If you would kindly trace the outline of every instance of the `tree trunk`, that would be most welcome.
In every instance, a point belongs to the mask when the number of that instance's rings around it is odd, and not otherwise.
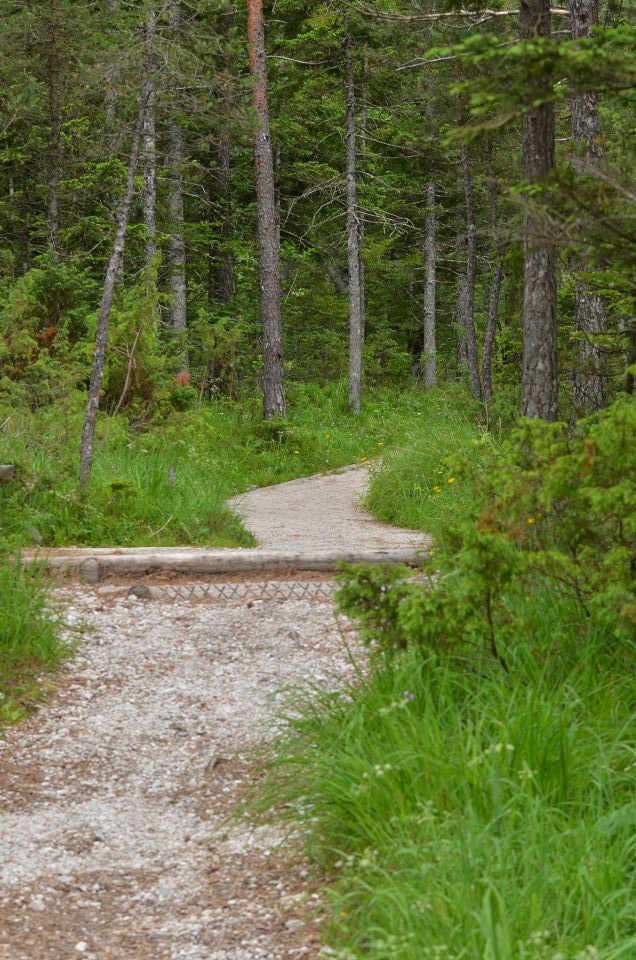
[[[248,42],[251,74],[253,81],[253,105],[259,122],[254,136],[260,261],[261,307],[262,326],[264,417],[286,416],[281,325],[280,264],[280,230],[276,210],[272,149],[269,118],[267,86],[267,70],[263,6],[263,0],[248,0]]]
[[[363,256],[363,251],[365,244],[365,224],[363,216],[358,206],[358,228],[360,303],[360,320],[362,341],[364,345],[366,326],[366,301],[365,278],[365,268]],[[363,79],[361,95],[360,128],[359,168],[363,168],[366,154],[366,142],[368,111],[368,60],[365,53],[363,64]]]
[[[423,350],[422,364],[423,372],[423,380],[425,387],[430,388],[435,387],[437,382],[436,371],[436,208],[436,191],[435,184],[431,180],[427,187],[427,209],[425,223],[425,280],[424,305]]]
[[[230,189],[231,159],[231,137],[225,133],[214,147],[212,153],[211,176],[214,181],[214,207],[220,226],[218,235],[210,246],[209,265],[209,283],[210,299],[215,299],[222,303],[229,303],[235,295],[235,266],[231,246],[233,235],[232,208]]]
[[[504,251],[499,237],[498,226],[498,188],[497,181],[493,177],[492,188],[492,222],[493,250],[496,258],[495,273],[493,278],[487,323],[485,332],[482,365],[483,397],[485,403],[492,402],[492,358],[497,329],[500,293],[504,274]]]
[[[59,195],[61,164],[61,74],[59,24],[59,13],[57,0],[50,1],[48,83],[50,133],[49,152],[49,193],[48,214],[50,246],[57,255],[60,251],[60,243],[59,234],[60,226]]]
[[[476,399],[481,399],[481,386],[479,373],[478,358],[474,317],[474,307],[477,255],[477,235],[472,175],[469,164],[468,153],[466,145],[462,143],[461,152],[461,160],[465,192],[467,227],[467,253],[465,299],[465,313],[464,318],[467,361],[472,395]]]
[[[530,199],[524,218],[524,292],[523,315],[524,345],[521,413],[528,417],[555,420],[558,415],[558,369],[556,312],[557,270],[556,252],[553,246],[542,234],[540,213],[533,209],[534,200]],[[554,167],[555,157],[554,134],[554,112],[552,104],[547,103],[528,109],[523,118],[523,170],[525,179],[532,184],[539,184],[546,179]],[[520,0],[520,39],[525,40],[551,36],[550,0]],[[535,97],[539,100],[549,95],[549,81],[540,77],[533,81]]]
[[[169,202],[170,224],[170,251],[169,255],[170,277],[170,284],[172,299],[172,328],[181,334],[185,333],[187,326],[186,252],[184,237],[183,168],[183,131],[180,123],[173,117],[170,122],[169,135]],[[180,28],[180,7],[179,0],[173,0],[171,11],[171,29],[177,35]],[[187,353],[184,361],[187,368]]]
[[[578,280],[575,289],[575,327],[581,338],[579,345],[579,365],[573,375],[573,408],[578,415],[584,415],[602,409],[607,391],[607,372],[603,354],[595,339],[606,330],[606,315],[605,304],[600,296],[586,288],[584,281]],[[600,121],[598,111],[598,95],[592,91],[575,96],[572,103],[572,133],[574,141],[574,149],[572,162],[574,171],[585,174],[593,173],[603,156]],[[590,37],[594,26],[598,25],[598,11],[597,0],[569,0],[570,21],[573,41]],[[577,266],[583,271],[590,267],[583,256]]]
[[[466,274],[462,273],[458,280],[456,292],[455,326],[456,334],[456,343],[457,365],[461,372],[462,367],[467,366],[467,356],[466,333],[465,319],[466,313]]]
[[[80,458],[80,486],[85,486],[90,478],[93,456],[94,437],[105,363],[109,319],[120,261],[122,257],[134,191],[134,183],[149,91],[147,84],[140,102],[139,112],[133,136],[125,191],[120,210],[118,223],[105,280],[98,317],[96,338],[87,406],[81,441]],[[149,33],[148,42],[151,43],[152,34]]]
[[[143,139],[144,177],[143,206],[146,235],[145,253],[146,265],[152,265],[156,254],[156,140],[154,107],[155,91],[154,62],[152,58],[148,65],[148,74],[146,79],[147,105],[144,116]],[[156,12],[154,6],[150,6],[148,13],[148,17],[146,26],[147,38],[154,37],[156,29]]]
[[[347,197],[347,235],[349,286],[349,407],[353,413],[359,414],[361,406],[362,356],[363,338],[362,293],[360,272],[359,221],[357,204],[356,163],[356,130],[354,74],[352,52],[352,38],[348,28],[344,39],[346,96],[346,175]]]

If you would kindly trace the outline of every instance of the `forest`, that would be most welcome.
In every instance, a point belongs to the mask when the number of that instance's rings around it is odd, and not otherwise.
[[[339,572],[338,610],[357,625],[366,653],[355,683],[338,694],[314,689],[299,695],[248,802],[249,815],[303,830],[303,851],[326,898],[325,951],[338,960],[629,960],[636,955],[634,827],[636,605],[636,10],[632,0],[527,0],[460,5],[455,0],[3,0],[0,24],[0,463],[12,467],[0,489],[0,726],[24,719],[47,694],[41,678],[73,655],[51,610],[47,574],[23,572],[20,551],[50,547],[249,546],[253,539],[226,501],[242,491],[356,464],[372,466],[366,506],[379,520],[429,533],[435,540],[424,560],[425,592],[404,568],[353,566]]]

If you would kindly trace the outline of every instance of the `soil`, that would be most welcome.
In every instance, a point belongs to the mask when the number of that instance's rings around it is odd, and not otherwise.
[[[53,593],[69,633],[80,636],[77,657],[66,667],[54,695],[38,714],[0,739],[0,959],[5,960],[68,960],[81,956],[95,960],[260,960],[318,956],[323,915],[316,885],[300,855],[300,838],[234,817],[237,802],[259,775],[254,748],[276,732],[285,700],[309,681],[335,686],[352,676],[331,601],[323,596],[300,599],[187,601],[162,599],[160,588],[146,600],[83,586],[64,586]],[[337,543],[402,546],[422,543],[421,535],[377,525],[356,503],[367,473],[358,469],[333,477],[315,478],[251,492],[239,502],[247,523],[265,547],[328,548]]]

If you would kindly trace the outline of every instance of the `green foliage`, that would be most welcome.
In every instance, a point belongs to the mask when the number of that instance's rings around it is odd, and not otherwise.
[[[502,449],[463,467],[452,479],[467,486],[471,495],[463,513],[458,509],[452,521],[438,527],[438,541],[434,551],[434,588],[385,571],[354,570],[344,575],[340,597],[344,610],[361,621],[366,639],[374,638],[388,653],[412,644],[429,651],[460,658],[482,669],[488,660],[509,670],[516,657],[527,653],[523,638],[534,635],[546,590],[560,597],[578,626],[566,647],[560,631],[553,636],[547,650],[534,646],[534,656],[569,666],[576,662],[580,645],[602,631],[606,648],[615,647],[622,658],[633,657],[636,639],[636,406],[631,397],[621,398],[595,418],[580,422],[575,433],[563,425],[526,420]]]
[[[197,543],[219,546],[246,545],[251,541],[235,516],[225,506],[225,499],[254,485],[265,485],[347,465],[351,462],[372,460],[393,444],[401,444],[418,429],[426,402],[421,393],[408,392],[398,396],[377,390],[368,396],[361,417],[354,421],[347,414],[346,385],[337,383],[328,388],[299,385],[291,389],[289,421],[263,423],[259,398],[238,405],[228,401],[204,402],[199,409],[170,410],[149,429],[132,428],[125,416],[101,418],[98,425],[93,477],[87,492],[77,491],[78,450],[85,399],[79,391],[69,394],[64,401],[33,413],[4,407],[0,413],[0,461],[17,464],[16,482],[0,488],[0,542],[45,544],[148,545]]]
[[[422,659],[415,650],[401,652],[389,662],[377,661],[365,680],[332,692],[309,690],[291,701],[286,731],[272,750],[266,786],[260,788],[259,807],[301,828],[308,855],[327,884],[328,941],[337,960],[438,960],[592,960],[629,960],[635,949],[633,826],[636,813],[633,784],[636,727],[633,709],[634,670],[611,670],[599,647],[580,651],[581,671],[562,682],[525,678],[512,683],[501,674],[486,677]],[[548,643],[550,628],[568,612],[557,608],[538,642]]]
[[[58,620],[49,607],[49,599],[44,585],[35,570],[24,571],[19,556],[12,559],[0,554],[0,666],[0,726],[22,719],[41,694],[43,676],[54,667],[68,651],[70,645],[61,639]]]

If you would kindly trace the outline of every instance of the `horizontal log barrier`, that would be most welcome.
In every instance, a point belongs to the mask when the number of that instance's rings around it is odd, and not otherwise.
[[[273,552],[254,549],[196,551],[188,552],[181,550],[150,550],[142,548],[113,552],[102,549],[57,555],[43,551],[23,558],[25,565],[40,564],[54,575],[73,576],[94,583],[110,577],[167,573],[202,575],[219,575],[243,573],[260,573],[288,571],[333,571],[342,563],[400,564],[420,566],[424,544],[421,551],[412,548],[301,552]]]

